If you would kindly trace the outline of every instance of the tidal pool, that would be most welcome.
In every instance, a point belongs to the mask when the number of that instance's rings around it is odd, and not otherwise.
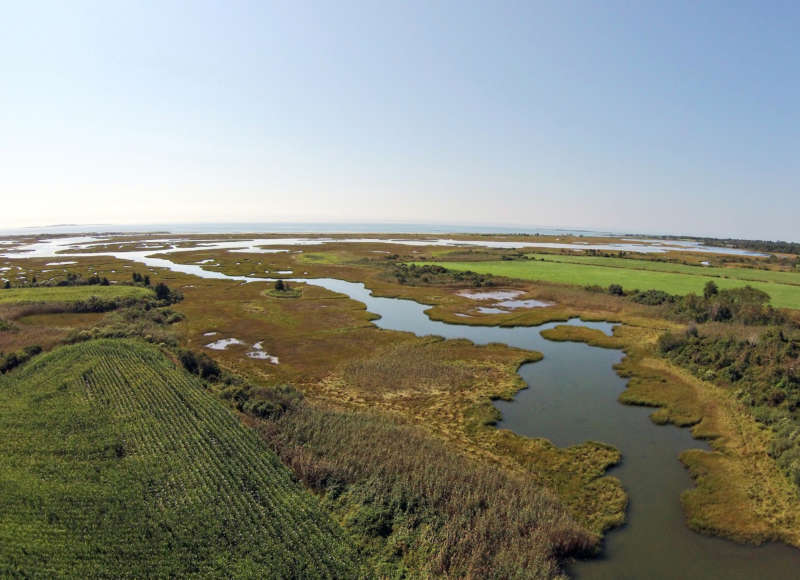
[[[267,352],[263,350],[262,342],[258,342],[253,344],[251,350],[245,353],[247,357],[255,359],[266,360],[275,365],[279,364],[279,358],[276,356],[268,354]]]
[[[205,347],[214,350],[225,350],[228,346],[237,345],[242,345],[246,343],[236,338],[227,338],[225,339],[220,339],[211,343],[205,345]]]
[[[512,309],[523,308],[538,308],[552,306],[553,304],[548,302],[532,299],[527,299],[525,300],[506,300],[495,303],[495,306]]]
[[[503,300],[512,299],[524,293],[521,290],[511,290],[479,291],[462,290],[457,292],[457,294],[468,299],[479,300]]]
[[[483,314],[505,314],[509,311],[498,308],[490,307],[485,307],[481,306],[476,308],[477,311]]]
[[[545,437],[562,446],[593,440],[608,442],[622,451],[622,463],[608,472],[619,478],[629,495],[628,524],[607,534],[604,553],[600,558],[570,563],[568,573],[582,579],[784,579],[800,577],[800,550],[779,544],[754,547],[694,533],[686,526],[679,499],[680,493],[693,485],[677,456],[687,448],[708,449],[705,443],[693,439],[687,429],[656,425],[648,418],[653,409],[618,404],[617,398],[627,384],[611,368],[624,355],[618,350],[596,348],[580,343],[548,341],[539,332],[565,323],[555,322],[533,327],[487,327],[452,324],[432,320],[424,313],[431,307],[406,299],[376,297],[362,284],[327,278],[315,279],[296,278],[295,282],[320,286],[366,304],[367,310],[381,317],[372,323],[381,328],[452,338],[466,338],[478,344],[499,343],[543,353],[544,360],[522,366],[519,373],[529,388],[518,392],[513,401],[495,403],[503,416],[499,426],[530,437]],[[177,264],[166,258],[152,258],[145,252],[103,252],[98,253],[207,278],[249,282],[275,282],[269,279],[234,276],[204,269],[199,265]],[[2,257],[53,257],[64,240],[50,240],[29,246],[29,254],[6,254]],[[572,318],[566,324],[587,326],[610,334],[615,325],[603,322],[587,322]]]

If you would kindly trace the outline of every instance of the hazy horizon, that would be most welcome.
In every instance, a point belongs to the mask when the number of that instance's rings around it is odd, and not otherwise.
[[[13,228],[0,225],[0,235],[94,233],[117,232],[121,233],[158,232],[181,234],[216,234],[307,233],[402,234],[496,234],[500,235],[521,234],[605,236],[640,236],[694,238],[718,237],[710,234],[683,232],[653,231],[642,231],[631,229],[614,230],[610,229],[603,230],[574,226],[549,226],[534,224],[462,223],[412,222],[404,221],[370,221],[356,222],[343,220],[331,221],[233,222],[205,222],[101,223],[46,224]],[[800,239],[762,238],[768,241],[800,242]]]
[[[792,3],[721,2],[502,3],[461,2],[382,4],[360,2],[273,3],[269,2],[148,2],[133,4],[35,2],[6,5],[0,45],[5,87],[0,93],[0,185],[3,197],[2,229],[65,223],[401,223],[563,228],[628,233],[798,240],[796,221],[800,211],[800,75],[796,75],[800,7]]]

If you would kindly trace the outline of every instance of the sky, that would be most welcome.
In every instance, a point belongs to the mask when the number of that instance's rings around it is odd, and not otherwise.
[[[0,2],[0,228],[63,223],[269,222],[292,221],[394,222],[575,227],[631,232],[800,240],[800,2],[567,1],[245,2],[120,2]]]

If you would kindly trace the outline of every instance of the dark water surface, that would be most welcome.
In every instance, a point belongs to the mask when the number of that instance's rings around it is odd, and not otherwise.
[[[688,430],[653,424],[648,417],[652,409],[622,405],[616,401],[626,384],[611,367],[622,358],[622,351],[592,347],[581,343],[547,341],[539,332],[563,323],[550,323],[535,327],[484,327],[450,324],[430,320],[424,311],[429,307],[410,300],[373,297],[363,284],[331,279],[298,280],[344,294],[365,304],[368,310],[382,317],[373,322],[381,328],[411,332],[416,334],[468,339],[478,344],[497,343],[542,352],[544,360],[522,366],[519,372],[529,388],[519,392],[511,402],[496,402],[503,416],[500,426],[525,436],[546,437],[562,447],[592,439],[609,443],[622,451],[623,462],[609,472],[620,479],[629,495],[628,525],[608,533],[603,557],[571,564],[569,574],[582,579],[800,579],[800,551],[777,543],[756,548],[694,533],[686,527],[679,499],[680,493],[693,485],[677,457],[687,448],[707,448],[705,443],[692,439]],[[234,276],[203,270],[201,266],[178,265],[166,259],[146,258],[147,252],[103,252],[124,259],[130,259],[207,278],[236,280],[242,282],[265,282],[263,278]],[[567,322],[611,332],[613,324],[571,320]],[[56,247],[38,246],[36,255],[55,255]]]

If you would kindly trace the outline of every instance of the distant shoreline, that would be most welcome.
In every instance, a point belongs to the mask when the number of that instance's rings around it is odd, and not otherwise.
[[[583,228],[561,228],[545,226],[472,225],[454,224],[423,224],[380,222],[358,222],[348,223],[326,222],[237,222],[233,223],[219,222],[199,222],[191,223],[92,224],[64,224],[10,228],[0,228],[0,235],[21,235],[83,233],[151,233],[196,234],[257,233],[370,233],[393,234],[526,234],[561,235],[604,237],[615,237],[635,235],[658,235],[651,234],[598,230]]]

